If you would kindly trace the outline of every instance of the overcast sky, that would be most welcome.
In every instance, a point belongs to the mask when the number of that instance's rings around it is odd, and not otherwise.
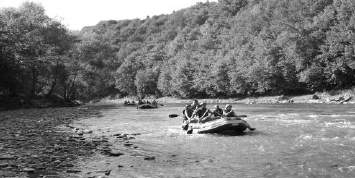
[[[31,0],[29,1],[40,3],[46,10],[46,12],[50,17],[58,19],[70,29],[75,30],[80,30],[82,27],[96,24],[102,20],[117,20],[139,18],[144,18],[148,16],[173,13],[173,11],[188,7],[197,3],[198,2],[206,2],[207,0]],[[0,0],[0,8],[7,7],[18,7],[22,3],[29,0]],[[216,0],[209,0],[211,2]]]

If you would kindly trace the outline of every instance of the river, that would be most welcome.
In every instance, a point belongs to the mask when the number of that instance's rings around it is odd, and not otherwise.
[[[108,136],[114,147],[125,154],[119,157],[108,157],[99,154],[89,159],[82,160],[80,164],[84,175],[91,175],[105,169],[111,170],[110,177],[238,177],[242,178],[249,177],[278,177],[282,178],[289,177],[355,177],[355,105],[347,105],[306,104],[254,105],[232,104],[236,113],[249,115],[246,119],[257,130],[253,132],[247,132],[243,135],[193,134],[189,135],[180,129],[181,120],[177,118],[169,118],[168,115],[173,113],[180,114],[183,104],[171,104],[157,109],[147,110],[138,110],[133,107],[113,106],[94,106],[101,107],[102,116],[78,121],[74,124],[94,131],[95,134]],[[134,134],[136,138],[129,142],[134,145],[129,147],[123,145],[111,136],[116,133]],[[145,156],[151,156],[155,158],[144,160]]]

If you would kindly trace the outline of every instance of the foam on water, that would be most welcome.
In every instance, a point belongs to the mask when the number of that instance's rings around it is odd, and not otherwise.
[[[319,118],[319,115],[310,114],[312,115],[308,115],[308,117],[313,118]]]
[[[315,141],[330,142],[334,142],[347,141],[351,141],[355,140],[355,137],[349,137],[347,136],[343,137],[339,137],[337,136],[331,137],[317,136],[309,134],[303,134],[301,135],[294,140],[298,143],[301,143],[309,141]]]
[[[354,117],[355,115],[345,114],[333,114],[331,115],[328,116],[334,118],[345,117]]]
[[[302,135],[301,135],[297,138],[295,139],[298,140],[308,140],[313,139],[313,136],[309,134],[304,134]]]
[[[312,124],[313,123],[318,122],[318,120],[316,119],[307,119],[307,117],[302,117],[302,115],[298,113],[286,113],[288,114],[281,113],[283,114],[269,115],[257,115],[253,117],[249,117],[256,121],[260,120],[264,121],[275,122],[286,125]],[[314,115],[314,117],[309,117],[312,118],[318,118],[319,115]]]
[[[341,167],[337,169],[341,172],[351,172],[355,171],[355,166],[349,166],[345,167]]]
[[[351,122],[347,120],[343,119],[335,119],[337,120],[329,121],[324,123],[325,127],[332,127],[345,128],[349,128],[354,129],[355,127],[355,125]]]

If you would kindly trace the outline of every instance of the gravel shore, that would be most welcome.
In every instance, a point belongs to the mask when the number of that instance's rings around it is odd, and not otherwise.
[[[78,159],[88,157],[96,152],[95,151],[104,141],[103,139],[89,140],[85,138],[85,135],[90,135],[92,131],[74,128],[69,124],[75,119],[99,116],[100,111],[86,107],[72,107],[70,108],[57,108],[35,109],[26,109],[6,111],[0,112],[0,177],[71,177],[80,172],[75,166]]]

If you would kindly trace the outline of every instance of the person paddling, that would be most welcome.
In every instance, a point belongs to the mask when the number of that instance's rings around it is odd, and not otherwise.
[[[223,112],[223,117],[238,117],[235,113],[232,108],[232,105],[228,104],[225,106],[225,108]],[[256,129],[252,127],[246,122],[245,123],[245,124],[249,130],[253,131],[254,130]],[[240,120],[242,120],[241,118]]]
[[[183,116],[183,124],[182,126],[184,130],[187,130],[188,129],[188,125],[192,119],[192,116],[194,111],[191,106],[192,105],[186,105],[184,108],[183,112],[182,110]]]
[[[190,106],[191,106],[191,109],[194,110],[198,109],[200,106],[199,102],[197,101],[199,100],[193,100],[193,101]]]
[[[212,113],[214,117],[221,117],[223,114],[223,109],[220,108],[219,105],[215,105],[214,109],[213,109]]]
[[[196,109],[193,114],[193,118],[199,122],[199,123],[203,122],[207,122],[207,121],[211,115],[212,112],[206,107],[207,105],[206,103],[202,103],[200,108]]]

